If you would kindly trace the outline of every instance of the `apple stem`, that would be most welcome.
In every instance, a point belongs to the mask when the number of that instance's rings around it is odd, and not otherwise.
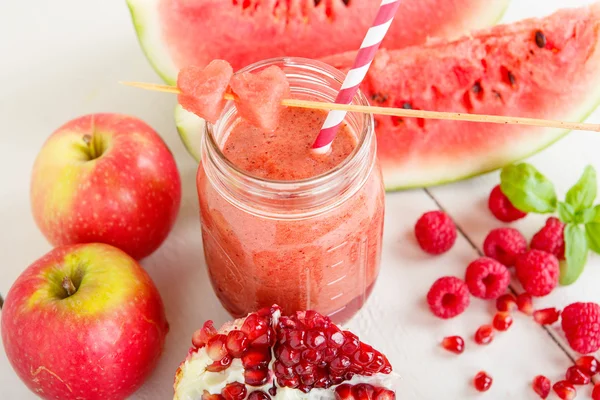
[[[71,279],[67,276],[65,276],[62,281],[62,286],[65,290],[66,291],[68,296],[70,296],[74,294],[77,290],[77,289]]]
[[[101,144],[99,147],[97,135],[91,135],[87,134],[83,136],[83,140],[84,142],[87,146],[88,153],[90,160],[93,160],[97,158],[102,155],[102,153]]]

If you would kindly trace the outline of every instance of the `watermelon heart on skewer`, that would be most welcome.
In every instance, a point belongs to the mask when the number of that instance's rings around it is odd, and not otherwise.
[[[396,50],[380,50],[361,88],[374,105],[441,111],[501,115],[575,121],[583,119],[594,110],[600,101],[600,3],[589,7],[563,10],[545,18],[526,20],[473,33],[469,36],[454,41],[432,40],[427,45]],[[386,188],[390,190],[431,185],[454,181],[499,168],[541,150],[565,135],[566,131],[517,125],[503,125],[376,116],[376,127],[379,158],[382,166]],[[192,154],[196,154],[200,146],[200,120],[178,108],[176,115],[177,125]],[[355,56],[352,52],[329,57],[325,61],[343,70],[349,68]]]
[[[358,48],[380,5],[381,0],[286,0],[242,0],[127,0],[140,43],[149,60],[157,72],[167,83],[174,84],[180,68],[192,65],[203,67],[215,58],[230,61],[235,71],[259,60],[282,56],[294,56],[317,58]],[[488,26],[499,19],[508,5],[509,0],[404,0],[383,45],[388,48],[397,48],[422,43],[430,36],[454,37],[473,29]]]

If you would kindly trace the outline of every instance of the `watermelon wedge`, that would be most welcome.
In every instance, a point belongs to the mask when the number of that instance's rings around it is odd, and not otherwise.
[[[589,7],[563,10],[542,19],[530,19],[473,33],[467,37],[453,41],[435,40],[425,46],[379,52],[361,88],[375,105],[428,110],[515,116],[576,121],[583,119],[595,109],[600,101],[600,2]],[[453,181],[496,169],[537,152],[564,136],[567,132],[554,129],[448,121],[394,118],[376,115],[378,153],[387,190],[426,186]],[[355,54],[347,53],[324,60],[343,70],[351,65]]]
[[[433,40],[424,46],[379,52],[361,89],[369,96],[374,105],[404,107],[418,109],[570,120],[582,120],[595,109],[600,101],[600,3],[590,7],[563,10],[542,19],[530,19],[477,32],[455,41]],[[376,115],[378,151],[387,190],[429,186],[459,180],[496,169],[537,152],[564,136],[568,132],[532,127],[499,125],[449,121],[401,119]],[[190,152],[198,160],[202,121],[178,107],[176,114],[178,130]],[[339,68],[347,69],[354,57],[352,52],[330,57],[324,60]]]
[[[224,59],[231,63],[235,70],[257,61],[279,56],[297,56],[317,58],[358,48],[380,4],[381,0],[290,0],[284,1],[270,0],[127,0],[140,43],[147,57],[159,75],[169,84],[174,84],[179,68],[191,65],[203,67],[214,59]],[[487,27],[499,19],[508,5],[509,0],[404,0],[383,46],[389,48],[398,48],[422,43],[430,36],[455,37],[465,33],[470,29]]]

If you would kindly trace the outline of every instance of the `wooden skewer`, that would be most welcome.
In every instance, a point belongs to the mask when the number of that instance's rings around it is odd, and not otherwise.
[[[564,129],[600,132],[600,124],[594,124],[530,118],[490,115],[415,110],[400,108],[369,106],[350,105],[293,99],[286,99],[282,101],[282,105],[290,107],[329,110],[344,110],[349,112],[368,113],[401,117],[429,119],[481,122],[500,124],[522,125]],[[123,82],[122,80],[121,84],[143,89],[177,94],[181,93],[178,88],[172,86],[139,82]],[[235,100],[234,95],[228,93],[223,97],[228,100]]]

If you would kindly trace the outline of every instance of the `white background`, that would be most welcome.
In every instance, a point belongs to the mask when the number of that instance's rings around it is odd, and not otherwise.
[[[214,296],[204,269],[194,179],[196,167],[177,138],[172,117],[175,98],[164,94],[144,92],[119,86],[117,80],[160,81],[141,53],[124,1],[73,0],[37,1],[0,0],[0,210],[0,293],[5,294],[20,272],[51,248],[35,227],[29,208],[29,177],[34,158],[46,137],[61,124],[82,114],[94,112],[118,112],[139,116],[160,132],[176,156],[183,182],[183,200],[176,226],[165,244],[143,263],[155,281],[164,299],[171,327],[164,354],[156,371],[134,398],[139,399],[167,399],[172,397],[173,373],[186,354],[192,332],[206,319],[214,319],[218,325],[228,318]],[[399,399],[536,399],[529,385],[535,375],[542,373],[556,381],[571,363],[570,355],[557,329],[545,330],[520,315],[509,332],[498,335],[491,346],[476,347],[470,338],[477,327],[490,321],[493,310],[489,303],[474,301],[466,313],[451,321],[440,322],[427,311],[424,297],[433,280],[443,275],[463,275],[465,266],[476,256],[478,247],[489,230],[500,225],[489,214],[485,205],[488,192],[498,181],[497,173],[472,180],[427,191],[420,190],[388,194],[382,273],[372,297],[362,312],[347,326],[360,333],[362,339],[385,352],[402,378],[397,387]],[[592,163],[600,170],[600,134],[577,132],[531,160],[554,180],[562,194],[577,179],[585,164]],[[411,232],[415,221],[422,213],[438,207],[433,198],[453,216],[464,232],[450,253],[438,258],[426,257],[417,247]],[[600,301],[600,260],[593,255],[582,277],[575,285],[557,290],[537,306],[563,306],[574,301]],[[582,0],[515,0],[505,17],[506,21],[546,14],[562,6],[585,4]],[[12,371],[4,352],[0,350],[0,399],[35,399]],[[443,352],[437,345],[442,337],[457,333],[467,338],[467,352],[457,357]],[[472,390],[471,378],[482,368],[494,377],[493,389],[482,395]],[[530,237],[541,225],[542,218],[530,217],[515,225]],[[588,398],[592,386],[580,390],[579,398]],[[598,111],[589,121],[600,122]]]

